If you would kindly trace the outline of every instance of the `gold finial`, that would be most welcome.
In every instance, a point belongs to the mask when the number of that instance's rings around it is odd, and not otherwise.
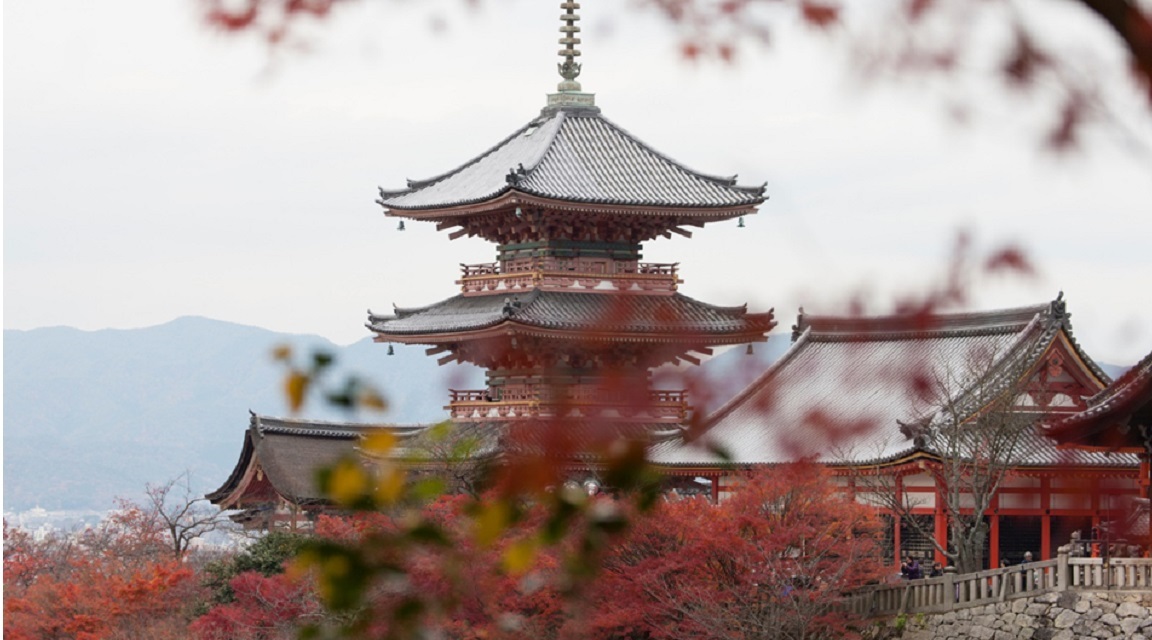
[[[575,25],[581,17],[574,12],[580,8],[579,2],[563,1],[560,6],[565,12],[560,17],[564,24],[559,28],[562,35],[558,42],[566,48],[559,50],[559,55],[564,58],[564,62],[558,64],[558,70],[564,81],[558,84],[558,90],[564,92],[577,92],[581,91],[581,85],[574,80],[579,76],[582,64],[575,62],[575,58],[580,56],[581,52],[576,47],[581,41],[577,35],[581,28]]]

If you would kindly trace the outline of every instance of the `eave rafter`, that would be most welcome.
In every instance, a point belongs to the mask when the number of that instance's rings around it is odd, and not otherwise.
[[[661,237],[670,238],[673,233],[686,237],[693,236],[684,226],[702,227],[707,223],[725,220],[754,213],[757,205],[711,208],[673,208],[657,206],[629,206],[598,203],[560,202],[512,191],[485,202],[439,209],[417,210],[389,209],[386,215],[420,221],[434,221],[438,231],[457,228],[449,233],[449,239],[478,236],[499,244],[564,238],[576,240],[605,240],[638,243]]]

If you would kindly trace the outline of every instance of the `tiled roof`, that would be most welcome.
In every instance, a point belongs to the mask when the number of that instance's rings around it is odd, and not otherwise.
[[[961,404],[978,373],[982,384],[1005,389],[1016,377],[1007,374],[1036,361],[1061,330],[1072,342],[1066,313],[1059,299],[1051,304],[989,313],[871,318],[801,317],[795,329],[797,334],[791,349],[755,383],[707,419],[702,442],[729,451],[737,464],[775,464],[808,456],[824,463],[870,464],[894,460],[918,451],[912,440],[901,434],[899,424],[917,422],[935,414],[930,403],[916,400],[925,383],[946,382]],[[1089,453],[1060,451],[1040,437],[1026,445],[1023,466],[1064,463],[1115,465],[1118,458]],[[702,446],[666,443],[653,449],[653,461],[666,465],[698,465],[714,463],[717,459]],[[973,371],[972,359],[991,358],[995,361],[979,372]],[[1088,367],[1098,370],[1084,355]]]
[[[437,209],[488,201],[512,190],[545,198],[570,202],[678,208],[720,208],[757,205],[764,200],[763,187],[736,186],[735,179],[710,176],[695,172],[657,152],[599,114],[598,110],[562,109],[545,113],[479,156],[449,172],[424,181],[409,181],[407,189],[392,191],[380,190],[380,204],[389,210],[418,210]]]
[[[361,438],[375,430],[386,429],[399,436],[395,455],[417,462],[423,461],[434,446],[436,430],[433,425],[381,425],[288,419],[252,414],[239,461],[230,476],[221,487],[205,497],[218,504],[239,489],[241,481],[252,464],[259,463],[276,493],[298,504],[318,504],[328,502],[315,484],[317,471],[347,456],[371,456],[360,449]],[[462,438],[474,438],[476,443],[470,454],[477,459],[501,455],[547,455],[556,444],[556,433],[563,434],[563,457],[569,461],[596,461],[596,456],[590,452],[618,438],[640,438],[659,441],[679,436],[678,427],[653,423],[609,423],[572,419],[479,423],[458,423],[453,426],[452,438],[457,442]]]
[[[456,296],[424,308],[410,309],[397,308],[393,316],[370,315],[367,327],[383,336],[418,335],[475,331],[507,322],[544,329],[602,332],[655,334],[676,337],[699,334],[710,336],[732,334],[765,333],[775,325],[772,312],[751,314],[743,307],[721,307],[707,304],[677,293],[672,295],[614,295],[533,290],[527,294],[511,298],[496,296]]]
[[[373,425],[278,418],[252,414],[239,461],[230,476],[220,488],[205,497],[214,502],[225,499],[237,489],[249,466],[255,462],[259,463],[271,484],[279,494],[290,500],[302,504],[324,500],[315,483],[316,473],[321,468],[332,465],[341,458],[354,452],[361,436],[374,429],[387,428],[405,437],[418,432],[425,426],[415,425]]]
[[[1078,442],[1112,427],[1127,426],[1135,427],[1135,416],[1138,411],[1146,423],[1151,417],[1152,409],[1152,352],[1100,392],[1088,400],[1086,409],[1051,424],[1048,430],[1051,436],[1062,442]],[[1131,428],[1126,439],[1134,442],[1138,440],[1139,429]]]

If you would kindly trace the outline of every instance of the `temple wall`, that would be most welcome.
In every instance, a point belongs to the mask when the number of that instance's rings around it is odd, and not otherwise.
[[[872,637],[898,637],[904,640],[966,640],[970,638],[981,640],[1073,640],[1077,638],[1152,640],[1152,592],[1134,593],[1080,592],[1047,593],[1033,598],[1021,599],[940,614],[903,616],[890,622]]]

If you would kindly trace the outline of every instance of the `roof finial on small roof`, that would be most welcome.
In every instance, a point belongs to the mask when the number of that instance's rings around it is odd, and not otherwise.
[[[558,85],[558,91],[581,91],[581,85],[574,80],[579,76],[582,64],[575,62],[575,58],[580,56],[581,52],[574,47],[582,42],[577,35],[581,28],[575,25],[581,17],[573,11],[580,8],[579,2],[565,1],[559,6],[566,11],[560,17],[565,24],[560,27],[561,37],[558,42],[566,48],[559,50],[559,55],[564,58],[564,63],[558,63],[558,72],[565,80]]]
[[[564,0],[559,5],[564,12],[559,16],[563,23],[560,28],[561,37],[558,42],[564,47],[557,53],[564,60],[556,66],[563,80],[558,85],[558,93],[549,94],[545,114],[561,109],[588,109],[596,112],[593,94],[583,93],[580,82],[575,81],[581,71],[582,65],[575,60],[582,54],[577,47],[581,42],[578,36],[581,29],[576,24],[581,18],[575,11],[580,9],[580,2]]]

